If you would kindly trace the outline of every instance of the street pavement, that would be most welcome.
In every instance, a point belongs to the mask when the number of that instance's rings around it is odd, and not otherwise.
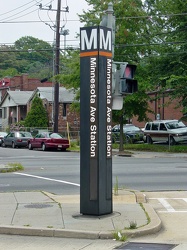
[[[124,190],[118,190],[118,194],[113,195],[113,213],[108,215],[98,216],[85,216],[80,214],[79,202],[80,198],[79,195],[57,195],[41,191],[31,192],[22,192],[0,193],[0,234],[26,236],[45,236],[54,240],[60,238],[65,239],[72,238],[80,243],[80,239],[88,242],[78,247],[62,247],[61,249],[113,249],[119,247],[122,249],[141,249],[139,248],[130,248],[130,246],[126,248],[121,240],[124,235],[128,237],[127,244],[132,242],[139,243],[145,242],[148,243],[162,243],[167,245],[169,243],[173,244],[173,248],[167,249],[183,250],[187,250],[187,241],[181,243],[181,239],[176,237],[178,229],[186,235],[186,225],[187,221],[185,217],[185,213],[181,213],[180,223],[177,218],[172,215],[168,220],[160,212],[160,206],[163,205],[165,210],[174,208],[163,200],[163,194],[158,192],[150,194],[137,191],[122,189]],[[160,153],[143,154],[137,151],[132,157],[160,157]],[[167,232],[164,223],[171,223],[172,220],[173,232]],[[186,157],[186,154],[176,156],[168,153],[165,157]],[[185,197],[187,197],[187,193],[181,193],[181,197],[186,203]],[[136,229],[129,229],[132,224],[136,225]],[[156,248],[140,248],[145,250],[158,249]],[[88,243],[89,240],[95,240],[95,244]],[[46,245],[45,249],[56,249],[58,248],[47,247]],[[179,229],[181,221],[185,224]],[[119,239],[117,242],[115,234],[118,235]],[[0,242],[0,249],[7,249],[2,247]],[[178,197],[178,191],[174,196]],[[97,244],[99,239],[101,244]],[[22,249],[30,249],[28,248],[19,248]],[[157,248],[160,250],[165,248]],[[164,237],[159,236],[164,234]]]

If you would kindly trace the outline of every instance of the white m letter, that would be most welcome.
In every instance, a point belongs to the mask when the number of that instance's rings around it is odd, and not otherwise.
[[[82,30],[81,33],[81,50],[84,50],[97,49],[97,29],[92,29],[91,32],[90,38],[89,40],[87,34],[86,30]]]
[[[100,29],[100,49],[109,50],[111,51],[112,47],[111,31],[107,31],[107,34],[105,39],[104,30],[102,29]]]

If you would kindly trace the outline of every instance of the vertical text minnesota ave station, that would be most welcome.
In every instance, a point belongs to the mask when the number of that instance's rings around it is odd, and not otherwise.
[[[96,103],[97,99],[96,90],[96,67],[97,63],[96,62],[97,58],[95,57],[90,57],[90,157],[94,157],[96,156],[97,144],[97,138],[98,128],[96,124],[96,119],[97,107]],[[112,66],[112,60],[109,58],[107,58],[107,78],[106,85],[107,83],[106,89],[107,99],[107,130],[106,128],[107,136],[107,157],[111,157],[112,137],[112,128],[111,123],[112,119],[111,115],[112,111],[111,109],[112,99],[111,78]]]

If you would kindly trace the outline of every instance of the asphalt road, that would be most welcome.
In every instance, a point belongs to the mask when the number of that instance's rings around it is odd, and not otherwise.
[[[32,151],[25,149],[0,148],[0,164],[19,162],[25,167],[24,171],[12,173],[8,173],[0,174],[0,192],[31,190],[39,190],[46,191],[57,194],[79,194],[80,188],[79,189],[80,182],[79,178],[80,172],[80,154],[76,152],[46,151],[46,152],[34,150]],[[187,158],[145,158],[123,157],[115,156],[113,159],[113,186],[118,181],[119,188],[128,188],[133,190],[148,191],[173,190],[187,190],[187,184],[186,180],[187,170]]]

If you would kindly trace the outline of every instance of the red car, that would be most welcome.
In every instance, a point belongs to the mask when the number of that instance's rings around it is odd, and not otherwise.
[[[68,139],[63,138],[60,134],[51,132],[42,132],[38,134],[33,138],[28,140],[28,146],[29,150],[32,150],[34,148],[40,148],[44,151],[48,149],[60,149],[63,151],[65,151],[68,147],[69,149],[70,144]]]

